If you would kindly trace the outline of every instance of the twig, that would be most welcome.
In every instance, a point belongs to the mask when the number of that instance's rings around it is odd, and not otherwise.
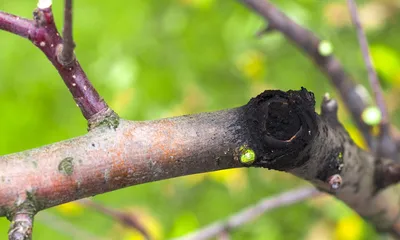
[[[294,22],[272,4],[265,0],[239,0],[260,15],[268,22],[268,26],[273,26],[274,29],[281,32],[298,47],[304,51],[314,62],[319,68],[330,80],[332,84],[336,87],[352,115],[353,118],[371,149],[374,144],[373,138],[370,132],[370,126],[363,122],[360,116],[367,106],[363,95],[362,97],[358,89],[359,88],[344,70],[339,61],[331,54],[327,56],[323,55],[319,52],[319,46],[321,42],[313,33]]]
[[[228,231],[224,231],[222,232],[217,236],[217,240],[229,240],[231,239],[230,235]]]
[[[22,208],[18,210],[17,210],[14,215],[11,221],[10,230],[9,228],[8,236],[9,240],[31,240],[32,238],[33,221],[34,217],[34,213],[29,210],[29,208],[25,209],[26,208]]]
[[[303,200],[309,198],[316,196],[320,194],[316,189],[307,187],[308,188],[303,188],[286,192],[277,196],[265,198],[255,205],[247,208],[229,217],[225,220],[215,222],[197,231],[185,236],[175,239],[176,240],[199,240],[208,239],[216,236],[222,233],[241,226],[257,218],[266,212],[273,209],[284,206],[290,205]]]
[[[393,159],[397,159],[397,151],[395,143],[390,135],[389,124],[389,119],[387,109],[383,95],[382,90],[377,74],[373,65],[372,59],[369,51],[367,39],[362,27],[357,9],[356,4],[354,0],[347,0],[348,6],[352,20],[352,21],[355,26],[357,33],[358,40],[360,44],[361,50],[368,74],[368,78],[375,97],[376,103],[379,108],[382,115],[382,119],[380,123],[380,143],[378,146],[378,151],[377,151],[380,156],[387,157]]]
[[[89,199],[83,199],[78,202],[88,207],[92,208],[105,215],[109,216],[113,218],[120,223],[128,227],[138,231],[142,234],[145,239],[150,239],[150,236],[146,229],[141,223],[138,219],[138,217],[133,214],[130,214],[125,211],[126,212],[119,211],[115,209],[99,204]]]
[[[75,59],[74,52],[75,44],[73,40],[72,25],[73,27],[72,20],[72,0],[65,0],[64,15],[63,39],[62,51],[61,52],[57,57],[60,62],[63,66],[68,66],[72,64],[72,63]]]
[[[67,67],[60,63],[57,56],[61,54],[63,50],[63,39],[61,38],[55,25],[51,5],[51,1],[47,0],[39,0],[38,7],[34,12],[34,21],[26,19],[2,12],[0,12],[0,29],[4,30],[28,39],[44,53],[58,71],[71,93],[76,103],[79,107],[92,128],[104,122],[114,128],[118,126],[118,116],[111,110],[103,99],[99,95],[85,74],[78,61],[73,61]],[[110,122],[106,120],[111,119]],[[72,25],[72,23],[67,25]]]
[[[10,32],[25,38],[29,38],[29,37],[34,30],[35,30],[34,21],[23,18],[7,13],[0,11],[0,29]]]
[[[69,236],[73,239],[90,240],[100,240],[100,239],[104,240],[108,239],[98,236],[94,235],[79,228],[75,225],[70,223],[55,215],[51,214],[47,212],[42,212],[37,215],[36,220],[41,222],[50,228],[51,228],[67,236]]]

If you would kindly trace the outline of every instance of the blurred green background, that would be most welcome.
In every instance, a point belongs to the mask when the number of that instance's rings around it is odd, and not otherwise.
[[[337,96],[329,82],[303,54],[276,32],[257,39],[254,34],[265,26],[260,18],[235,1],[199,0],[108,1],[102,0],[76,0],[74,8],[74,32],[77,56],[92,82],[113,109],[126,119],[145,120],[235,107],[246,104],[249,99],[266,89],[298,89],[303,86],[314,92],[319,103],[325,91]],[[261,169],[239,169],[184,177],[132,187],[93,197],[96,202],[137,215],[155,239],[165,239],[188,233],[216,220],[221,219],[263,198],[307,184],[287,174]],[[0,156],[85,134],[86,123],[58,74],[42,53],[26,40],[5,32],[0,32]],[[231,232],[232,239],[306,239],[310,240],[331,239],[378,239],[373,229],[342,204],[329,197],[321,197],[291,206],[274,210],[254,221]],[[296,0],[291,2],[274,0],[275,4],[298,23],[312,30],[321,38],[332,42],[337,57],[341,60],[347,71],[368,89],[365,70],[354,30],[350,23],[345,1]],[[390,111],[394,122],[399,124],[400,116],[397,107],[400,95],[400,4],[398,0],[360,1],[360,14],[368,35],[374,60],[385,90]],[[44,211],[38,215],[34,230],[34,239],[84,239],[73,234],[81,232],[109,239],[142,239],[138,233],[122,226],[101,213],[74,203],[70,203]],[[0,10],[30,18],[37,0],[0,0]],[[363,142],[341,103],[340,118],[358,144],[363,146]],[[61,30],[63,1],[55,0],[53,6],[57,24]],[[0,218],[0,239],[6,239],[8,220]]]

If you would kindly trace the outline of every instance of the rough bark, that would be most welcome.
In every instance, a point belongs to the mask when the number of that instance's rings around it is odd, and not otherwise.
[[[80,137],[31,150],[0,157],[0,216],[11,216],[21,205],[29,203],[37,211],[67,202],[133,185],[196,173],[206,172],[239,167],[263,167],[288,172],[311,182],[318,188],[334,195],[374,224],[378,229],[386,231],[396,231],[399,213],[399,196],[394,187],[384,188],[380,181],[383,177],[380,170],[385,161],[375,159],[371,154],[360,149],[354,144],[336,118],[336,108],[331,106],[328,100],[324,101],[321,115],[316,114],[314,108],[314,95],[303,88],[302,90],[285,92],[274,90],[264,92],[243,107],[211,113],[205,113],[152,121],[136,122],[122,120],[116,129],[107,125],[101,126]],[[255,153],[254,161],[243,161],[243,157],[249,150]],[[332,176],[339,176],[341,181],[332,184]]]

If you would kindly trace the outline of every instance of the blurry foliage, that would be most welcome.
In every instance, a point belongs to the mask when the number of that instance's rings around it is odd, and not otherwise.
[[[302,53],[276,32],[258,39],[253,35],[264,26],[261,19],[235,1],[197,0],[131,1],[77,0],[74,9],[74,34],[77,45],[76,54],[91,80],[101,94],[122,117],[134,120],[146,120],[234,107],[246,104],[249,99],[268,88],[297,89],[303,86],[314,92],[319,103],[325,91],[337,96],[327,80]],[[161,239],[182,235],[230,214],[259,200],[305,183],[289,175],[263,169],[237,169],[162,181],[123,189],[94,197],[95,201],[141,215],[152,236]],[[84,134],[86,130],[86,123],[56,71],[41,52],[26,40],[0,31],[0,137],[0,155],[16,152]],[[377,235],[371,228],[345,206],[329,197],[324,197],[272,211],[256,221],[235,230],[232,234],[233,239],[334,239],[343,240],[376,239]],[[276,1],[277,6],[300,24],[313,30],[317,35],[333,44],[334,52],[349,72],[362,84],[368,82],[354,30],[350,24],[345,1],[320,1],[310,0]],[[399,2],[395,0],[361,1],[360,9],[370,42],[372,54],[387,95],[394,122],[400,123],[398,107],[400,87],[400,51],[398,43],[400,25]],[[46,211],[62,217],[80,228],[99,236],[114,239],[142,239],[138,234],[119,225],[109,218],[77,204],[70,203]],[[0,0],[0,10],[30,18],[36,0]],[[65,232],[53,230],[47,222],[36,221],[34,239],[70,239]],[[358,143],[362,145],[362,140],[341,103],[340,118]],[[62,27],[62,1],[55,1],[54,10],[58,27]],[[0,218],[0,239],[5,239],[9,222]]]

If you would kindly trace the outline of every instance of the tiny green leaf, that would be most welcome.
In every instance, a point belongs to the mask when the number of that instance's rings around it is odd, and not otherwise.
[[[318,53],[319,51],[320,55],[325,56],[325,57],[331,55],[333,51],[333,47],[332,43],[326,40],[322,40],[319,44],[318,49]]]
[[[362,120],[367,124],[373,126],[379,124],[382,118],[381,112],[380,111],[376,106],[372,106],[365,109],[362,114]]]
[[[251,149],[244,149],[241,154],[240,159],[241,163],[248,165],[252,164],[255,160],[256,154],[255,156],[255,152]]]

